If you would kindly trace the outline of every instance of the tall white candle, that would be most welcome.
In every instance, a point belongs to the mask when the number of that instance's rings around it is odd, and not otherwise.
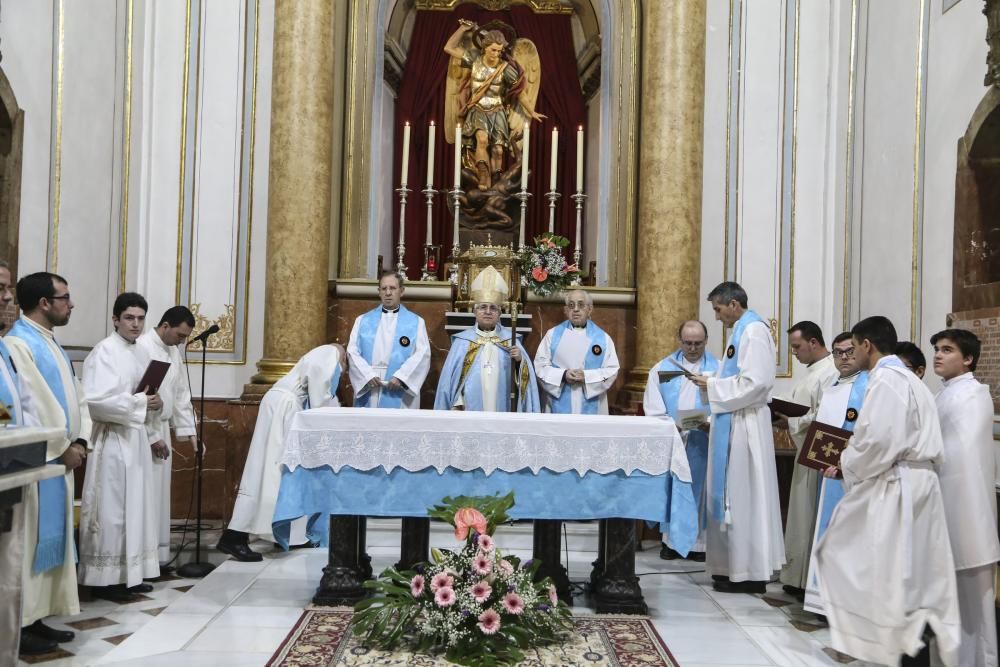
[[[409,156],[410,138],[410,123],[405,121],[403,133],[403,151],[401,169],[401,187],[405,188],[407,184],[407,176]]]
[[[523,137],[521,161],[521,190],[527,190],[528,172],[529,145],[530,143],[530,124],[525,124],[523,132]]]
[[[461,155],[462,133],[462,125],[457,123],[455,130],[455,148],[454,153],[455,157],[454,164],[454,189],[456,190],[460,189],[461,183]],[[456,229],[456,244],[457,242],[457,227]]]
[[[584,158],[583,127],[579,125],[577,133],[577,148],[576,181],[576,192],[583,192],[583,172]]]
[[[435,151],[436,129],[435,123],[432,119],[429,126],[428,145],[427,176],[427,181],[428,189],[433,185],[433,175]]]
[[[559,133],[558,128],[553,128],[552,135],[550,162],[550,191],[555,193],[556,189],[557,165],[557,161],[559,137]]]

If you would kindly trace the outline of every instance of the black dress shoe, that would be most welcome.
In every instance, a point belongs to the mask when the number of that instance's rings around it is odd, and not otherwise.
[[[730,580],[729,576],[723,575],[712,575],[712,578],[713,582],[729,582]]]
[[[761,594],[766,592],[766,581],[742,581],[738,582],[728,581],[717,581],[712,585],[715,591],[729,593],[738,593]]]
[[[703,563],[706,559],[706,554],[702,551],[690,551],[686,559],[690,561]]]
[[[49,640],[22,629],[20,634],[19,653],[22,656],[33,656],[47,653],[57,649],[57,644],[54,640]]]
[[[136,601],[135,595],[131,592],[122,584],[109,586],[97,587],[92,588],[93,596],[122,604],[127,604]]]
[[[75,633],[71,631],[60,630],[44,625],[40,619],[31,625],[22,630],[43,639],[59,643],[71,642],[75,637]]]
[[[247,544],[238,542],[232,542],[228,541],[223,538],[217,544],[215,548],[241,562],[258,562],[262,561],[262,555],[253,551]]]
[[[786,584],[781,587],[785,593],[801,602],[804,601],[805,590],[801,588]]]
[[[661,548],[659,554],[659,558],[665,560],[673,560],[682,558],[682,556],[675,550],[665,544],[661,544]]]
[[[291,550],[314,548],[321,547],[321,543],[309,540],[301,544],[292,545],[288,548]]]
[[[147,593],[151,592],[155,589],[151,584],[145,583],[141,583],[137,585],[130,587],[127,589],[130,593],[137,594]]]

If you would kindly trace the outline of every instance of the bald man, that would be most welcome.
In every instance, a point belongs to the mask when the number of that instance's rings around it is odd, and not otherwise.
[[[614,344],[610,336],[592,322],[593,304],[591,295],[583,290],[574,290],[564,294],[566,320],[546,333],[537,349],[534,362],[535,372],[545,396],[545,412],[560,414],[608,414],[607,392],[615,382],[619,371],[619,363]]]

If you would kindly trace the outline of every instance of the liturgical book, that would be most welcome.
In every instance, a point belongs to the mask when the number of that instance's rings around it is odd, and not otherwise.
[[[135,393],[145,392],[151,395],[157,393],[161,385],[170,366],[170,363],[157,360],[151,360],[138,384]]]
[[[805,415],[811,410],[809,406],[776,398],[772,398],[767,405],[771,411],[772,420],[777,418],[775,413],[779,413],[787,417],[797,418]]]
[[[817,421],[813,421],[810,425],[798,458],[798,464],[820,471],[824,471],[831,466],[839,468],[841,452],[846,448],[853,432]]]

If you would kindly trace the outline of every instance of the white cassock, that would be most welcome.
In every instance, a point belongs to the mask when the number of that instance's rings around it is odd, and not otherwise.
[[[139,337],[136,343],[136,351],[144,368],[153,360],[168,362],[170,366],[158,392],[163,404],[162,410],[147,412],[146,427],[149,443],[161,441],[172,451],[168,459],[152,458],[151,477],[146,486],[147,501],[155,510],[158,542],[158,559],[162,565],[170,561],[171,475],[173,461],[171,436],[170,431],[172,426],[177,438],[189,438],[196,435],[196,421],[186,376],[183,357],[178,347],[165,345],[155,329],[146,332]]]
[[[619,371],[619,362],[613,341],[606,334],[602,336],[604,349],[600,367],[589,369],[585,367],[588,357],[592,356],[594,345],[586,328],[574,327],[567,322],[558,326],[566,327],[553,355],[551,350],[553,335],[558,327],[549,330],[543,338],[537,349],[534,360],[535,373],[546,397],[545,412],[562,412],[555,402],[565,390],[570,392],[571,415],[584,413],[584,401],[596,401],[596,414],[608,415],[607,392],[615,382]],[[566,384],[564,377],[565,370],[584,369],[584,384]]]
[[[81,584],[95,586],[124,584],[129,587],[141,584],[143,579],[159,577],[158,543],[155,507],[148,502],[147,483],[151,476],[152,456],[145,427],[147,395],[135,391],[145,369],[136,352],[136,345],[114,333],[96,344],[84,361],[82,382],[93,422],[93,449],[87,460],[81,506],[79,579]]]
[[[785,535],[785,564],[780,574],[781,583],[802,589],[807,588],[809,562],[817,512],[819,487],[822,476],[818,471],[796,464],[793,470]],[[825,388],[830,386],[839,375],[832,353],[806,367],[806,375],[796,383],[786,400],[810,407],[809,413],[801,417],[788,419],[788,432],[796,448],[796,452],[800,451],[810,424],[814,421]]]
[[[67,430],[67,438],[48,443],[46,461],[58,459],[75,439],[80,438],[89,442],[91,438],[91,420],[83,391],[52,332],[22,316],[12,331],[23,326],[42,343],[57,366],[60,385],[68,407],[64,409],[35,364],[32,348],[25,340],[9,334],[4,338],[25,393],[31,396],[34,412],[41,426]],[[52,615],[75,615],[80,613],[77,585],[76,552],[73,539],[73,516],[74,478],[71,470],[65,476],[67,504],[67,529],[66,551],[62,565],[42,573],[34,573],[31,558],[24,557],[22,571],[22,625],[26,626]],[[34,553],[38,540],[38,514],[39,502],[37,484],[25,488],[23,499],[24,522],[24,551],[25,555]]]
[[[747,325],[741,340],[738,355],[739,374],[729,377],[710,377],[708,383],[708,396],[712,414],[732,412],[732,421],[726,491],[729,523],[718,522],[710,511],[706,535],[706,567],[712,575],[728,576],[733,581],[768,581],[785,561],[773,437],[768,401],[775,379],[775,347],[767,324],[755,322]],[[710,449],[706,486],[711,494],[713,476],[712,453]],[[712,429],[716,428],[718,420],[712,419]],[[720,360],[719,374],[725,362]]]
[[[980,383],[971,372],[943,382],[943,387],[936,397],[944,446],[944,458],[938,470],[957,578],[957,590],[962,630],[959,664],[963,667],[995,667],[998,661],[995,609],[995,586],[996,564],[1000,557],[1000,542],[997,537],[997,510],[995,484],[993,426],[993,405],[988,386]]]
[[[368,313],[357,318],[354,322],[347,347],[349,363],[349,379],[357,397],[365,385],[373,379],[387,381],[393,378],[386,377],[394,350],[399,346],[399,339],[396,334],[401,308],[394,312],[382,311],[371,347],[370,359],[366,359],[362,351],[361,339],[364,320]],[[403,391],[399,407],[406,409],[419,409],[421,388],[430,367],[430,346],[424,319],[417,317],[416,335],[414,341],[408,341],[407,345],[413,345],[413,350],[393,375],[408,389]],[[372,407],[391,407],[379,404],[382,391],[381,387],[370,390],[368,404]]]
[[[262,398],[236,501],[228,528],[275,542],[272,530],[272,522],[281,480],[281,460],[285,446],[285,436],[292,417],[308,403],[311,408],[328,407],[339,407],[334,380],[340,381],[340,350],[332,345],[324,345],[307,352],[287,374],[275,383]],[[305,522],[293,522],[292,544],[304,542],[304,531],[300,529]]]
[[[835,509],[815,552],[819,586],[829,622],[833,648],[865,661],[895,665],[903,653],[914,655],[921,649],[923,630],[928,624],[935,634],[939,656],[946,667],[957,665],[960,624],[954,576],[948,576],[954,569],[938,475],[933,466],[943,455],[941,431],[934,399],[927,387],[893,355],[881,359],[871,372],[863,406],[852,437],[840,460],[847,492]]]

